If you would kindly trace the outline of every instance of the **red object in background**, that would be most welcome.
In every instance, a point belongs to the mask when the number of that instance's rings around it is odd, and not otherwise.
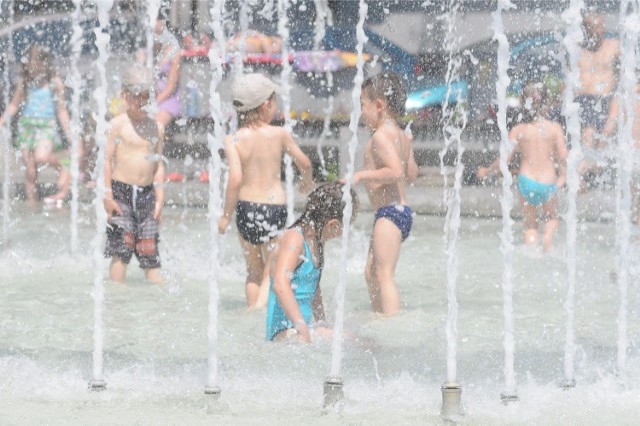
[[[208,183],[209,181],[209,175],[207,171],[202,171],[199,177],[200,182],[204,183]]]
[[[182,56],[184,57],[207,56],[210,49],[211,43],[209,37],[205,34],[200,35],[198,40],[193,35],[189,34],[184,37],[183,42],[184,48],[182,52]]]
[[[168,175],[167,176],[167,180],[170,182],[184,182],[186,179],[186,177],[180,173],[178,172],[173,172]]]

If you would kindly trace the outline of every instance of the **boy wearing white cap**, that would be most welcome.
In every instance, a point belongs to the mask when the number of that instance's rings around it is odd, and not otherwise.
[[[140,65],[135,65],[126,72],[122,79],[123,97],[127,104],[126,112],[116,116],[110,121],[107,137],[105,173],[106,191],[104,205],[108,215],[107,243],[104,256],[111,257],[110,279],[119,282],[124,282],[127,266],[133,254],[135,254],[148,280],[157,283],[162,281],[160,274],[160,261],[158,253],[158,230],[164,196],[162,185],[164,181],[163,146],[164,130],[160,123],[149,117],[145,109],[149,99],[149,91],[153,81],[151,71]]]
[[[281,179],[281,163],[284,152],[291,156],[301,175],[300,190],[306,193],[313,188],[311,162],[294,141],[291,134],[284,128],[270,125],[276,113],[275,95],[277,88],[273,82],[260,73],[239,76],[234,85],[233,105],[238,113],[239,127],[235,133],[227,136],[224,141],[226,158],[229,164],[229,177],[223,214],[218,225],[220,233],[225,233],[235,209],[239,237],[247,265],[246,289],[247,304],[249,308],[262,307],[266,305],[268,294],[268,278],[264,272],[267,258],[267,243],[284,229],[287,219],[286,198]]]

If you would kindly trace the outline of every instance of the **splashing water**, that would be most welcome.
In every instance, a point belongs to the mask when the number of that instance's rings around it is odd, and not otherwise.
[[[94,286],[92,293],[92,297],[94,301],[93,360],[93,380],[103,380],[103,340],[104,286],[104,265],[103,250],[105,238],[105,231],[107,224],[107,215],[102,202],[105,197],[105,178],[104,174],[107,124],[105,117],[107,112],[107,107],[105,101],[107,97],[107,80],[105,66],[109,57],[108,47],[110,36],[105,30],[109,24],[109,14],[113,1],[107,0],[97,3],[99,26],[94,30],[96,38],[96,45],[98,52],[96,66],[99,75],[100,85],[95,88],[94,95],[98,109],[95,138],[97,147],[96,170],[95,206],[96,212],[96,233],[92,243],[93,252]]]
[[[442,109],[443,113],[442,123],[445,147],[439,153],[440,157],[441,173],[444,179],[444,203],[447,207],[443,239],[445,253],[447,257],[447,278],[448,312],[446,326],[447,348],[447,382],[452,383],[457,382],[457,329],[458,307],[456,292],[458,272],[458,251],[457,246],[460,223],[460,211],[462,180],[464,165],[462,161],[463,147],[461,137],[466,125],[467,118],[466,113],[461,106],[462,100],[460,90],[456,94],[457,101],[455,107],[449,104],[452,88],[452,83],[460,79],[459,71],[462,62],[460,56],[454,57],[453,53],[456,43],[456,29],[455,24],[460,4],[457,0],[451,0],[448,7],[449,11],[444,18],[447,24],[447,33],[446,44],[449,55],[447,74],[447,92]],[[456,164],[455,179],[453,187],[449,188],[444,158],[454,142],[456,143]]]
[[[566,254],[567,274],[566,293],[564,305],[566,318],[564,368],[564,380],[568,385],[574,382],[574,356],[575,352],[574,333],[574,306],[576,275],[577,205],[576,207],[576,199],[580,184],[579,182],[578,167],[583,157],[581,143],[581,126],[579,114],[579,106],[574,100],[574,93],[579,83],[579,70],[578,66],[579,52],[579,46],[582,42],[583,33],[581,29],[584,4],[583,0],[572,0],[569,7],[562,15],[563,19],[567,25],[567,32],[564,38],[563,43],[567,50],[569,58],[569,74],[565,81],[566,86],[563,102],[563,113],[566,118],[567,130],[571,144],[567,160],[567,185],[568,189],[566,221],[567,232],[566,243]]]
[[[504,338],[505,364],[504,368],[506,392],[510,394],[515,394],[514,350],[513,299],[513,237],[511,212],[513,207],[512,178],[508,166],[508,159],[513,148],[509,140],[507,127],[506,116],[507,107],[506,98],[507,89],[510,83],[510,79],[507,72],[510,60],[510,52],[509,43],[505,34],[502,16],[502,11],[514,7],[509,0],[498,0],[497,8],[493,15],[494,39],[498,41],[497,60],[497,68],[498,78],[496,85],[498,103],[497,120],[501,135],[500,152],[500,170],[502,174],[502,189],[501,204],[503,223],[501,234],[501,243],[500,247],[503,259],[502,286],[503,294]]]
[[[341,254],[341,261],[338,284],[335,291],[336,308],[335,313],[335,322],[333,332],[331,369],[331,377],[338,377],[340,372],[344,323],[344,310],[346,283],[346,277],[348,254],[349,232],[352,213],[351,182],[353,177],[355,164],[355,155],[358,143],[357,131],[361,113],[361,106],[360,102],[361,88],[364,81],[364,66],[363,47],[367,40],[364,30],[364,23],[367,15],[368,7],[364,0],[359,1],[359,20],[356,27],[357,43],[356,47],[357,53],[357,69],[352,96],[352,112],[350,118],[349,128],[352,134],[349,144],[349,162],[347,166],[346,183],[344,187],[343,200],[346,204],[343,215],[342,223],[344,224],[343,228]]]
[[[289,46],[290,42],[289,25],[287,14],[289,2],[288,0],[278,0],[278,32],[282,39],[281,57],[282,61],[281,86],[283,103],[284,127],[291,134],[293,125],[291,118],[291,87],[290,83],[291,65],[289,62]],[[286,192],[287,214],[287,226],[291,225],[294,220],[294,200],[292,159],[288,154],[284,154]]]
[[[327,25],[332,26],[333,22],[332,13],[328,4],[328,0],[314,0],[316,11],[315,31],[314,40],[314,51],[320,50],[322,41],[325,35]],[[326,163],[323,153],[323,141],[331,136],[331,119],[334,109],[334,96],[331,94],[328,98],[327,104],[323,111],[324,115],[323,126],[322,131],[316,146],[316,150],[320,163],[322,175],[326,177],[328,174]],[[332,93],[333,83],[333,74],[331,70],[327,70],[325,74],[327,81],[327,89],[329,93]]]
[[[71,61],[71,74],[69,78],[72,88],[71,113],[70,133],[72,138],[71,143],[71,160],[70,164],[71,178],[71,210],[70,214],[71,238],[71,252],[74,257],[78,252],[78,204],[79,190],[78,186],[79,176],[79,162],[81,138],[80,109],[80,95],[82,84],[82,77],[79,68],[79,63],[81,52],[83,31],[80,25],[81,13],[81,9],[82,5],[80,0],[74,0],[75,10],[72,17],[73,29],[71,40],[72,51],[73,53]]]
[[[10,209],[11,211],[10,200],[11,167],[10,154],[11,156],[10,142],[10,120],[7,120],[0,131],[1,145],[0,149],[3,161],[4,173],[2,190],[3,196],[3,205],[2,214],[3,218],[2,229],[2,238],[1,242],[6,244],[9,239]],[[10,87],[9,80],[9,62],[10,56],[13,51],[12,37],[8,36],[7,50],[4,55],[4,61],[3,80],[5,89],[4,92],[4,106],[9,105],[10,98],[8,88]],[[6,4],[9,11],[7,21],[8,28],[13,24],[14,16],[13,17],[14,5],[13,0],[0,0],[0,11]]]
[[[636,54],[635,50],[638,39],[638,3],[631,0],[623,0],[620,4],[620,20],[622,31],[621,76],[620,107],[618,121],[618,144],[619,148],[618,163],[616,178],[618,187],[616,201],[616,237],[617,257],[616,261],[618,284],[620,295],[618,319],[618,334],[617,367],[621,373],[626,369],[628,344],[628,291],[630,268],[630,248],[632,197],[631,189],[635,146],[633,138],[634,116],[634,100],[637,99],[635,71],[636,67]]]
[[[220,96],[216,88],[224,77],[223,63],[225,55],[224,34],[222,27],[222,16],[224,8],[224,0],[216,0],[210,10],[212,18],[211,26],[217,42],[209,52],[209,59],[212,76],[210,84],[210,107],[214,124],[214,134],[208,134],[208,143],[211,154],[209,168],[209,200],[208,209],[210,233],[210,243],[208,284],[209,294],[208,313],[209,319],[208,330],[207,385],[212,386],[217,385],[218,367],[217,355],[218,345],[218,316],[219,294],[218,277],[220,270],[220,238],[217,226],[218,222],[222,215],[222,199],[220,187],[221,171],[221,161],[218,153],[223,145],[224,134],[223,123],[224,119]]]

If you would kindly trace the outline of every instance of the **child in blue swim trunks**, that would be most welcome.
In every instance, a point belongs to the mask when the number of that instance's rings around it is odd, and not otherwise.
[[[395,279],[395,271],[399,256],[401,242],[408,237],[412,224],[412,211],[408,204],[405,191],[405,185],[414,181],[418,174],[418,167],[415,161],[412,146],[412,137],[399,127],[397,119],[404,113],[406,93],[401,80],[397,75],[385,72],[367,79],[363,84],[361,97],[362,119],[373,133],[364,151],[364,169],[353,174],[353,185],[361,183],[365,185],[371,204],[376,210],[365,275],[368,286],[372,309],[376,312],[387,314],[396,313],[400,308],[400,298]]]
[[[537,244],[539,240],[537,214],[538,207],[542,208],[545,221],[543,239],[543,248],[546,252],[552,248],[554,235],[559,226],[556,191],[563,186],[566,180],[566,164],[567,152],[563,129],[559,123],[548,120],[546,116],[545,90],[542,84],[529,83],[523,91],[522,102],[524,120],[510,131],[508,138],[516,144],[509,158],[509,162],[518,151],[521,155],[521,165],[518,176],[518,187],[521,197],[525,230],[524,234],[525,244]],[[478,169],[478,177],[482,179],[499,172],[499,158],[490,167]]]
[[[277,239],[270,261],[270,287],[267,308],[266,340],[279,340],[296,335],[302,342],[312,342],[309,326],[314,318],[324,320],[324,312],[319,284],[323,263],[323,247],[325,241],[340,236],[343,230],[342,218],[345,204],[342,200],[343,194],[342,183],[334,182],[317,187],[310,195],[304,211],[299,219]],[[359,204],[356,193],[351,189],[353,204],[352,223],[356,218]]]

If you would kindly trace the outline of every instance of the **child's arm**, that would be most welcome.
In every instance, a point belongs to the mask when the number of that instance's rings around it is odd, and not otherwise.
[[[308,326],[305,321],[295,297],[291,284],[291,278],[293,273],[301,261],[300,258],[304,253],[304,237],[298,232],[294,230],[288,230],[282,237],[280,243],[273,273],[273,290],[281,307],[298,332],[302,341],[311,342]]]
[[[65,101],[65,89],[64,85],[62,81],[58,76],[53,79],[55,85],[55,89],[57,100],[57,113],[59,122],[65,135],[70,142],[71,140],[69,131],[70,121],[70,117]]]
[[[161,213],[164,202],[164,187],[163,187],[165,180],[165,166],[163,153],[164,135],[164,128],[160,123],[156,123],[158,127],[158,142],[156,147],[157,161],[157,167],[154,175],[153,182],[155,197],[156,198],[153,218],[157,220],[161,220]]]
[[[173,56],[171,60],[171,67],[168,73],[166,86],[164,90],[158,94],[156,98],[156,102],[159,103],[165,100],[171,96],[177,89],[179,83],[180,73],[180,64],[181,58],[180,51]]]
[[[23,86],[22,81],[19,81],[17,85],[16,90],[13,97],[11,101],[7,106],[5,111],[0,118],[0,128],[9,120],[19,111],[20,107],[20,103],[23,97]]]
[[[556,181],[556,187],[559,188],[563,187],[566,181],[566,170],[567,172],[566,162],[568,155],[568,151],[566,145],[565,139],[564,132],[560,124],[557,124],[556,126],[555,149],[558,172],[558,177]]]
[[[356,172],[353,176],[353,185],[362,182],[384,184],[396,183],[402,181],[405,177],[401,160],[390,138],[386,137],[383,132],[378,131],[371,137],[372,150],[380,166],[373,169],[367,169]]]
[[[409,140],[410,142],[410,148],[408,161],[407,165],[406,176],[407,183],[411,183],[415,182],[419,174],[419,168],[416,162],[413,149],[413,139],[411,136]]]
[[[228,180],[225,197],[223,214],[218,223],[218,229],[219,233],[224,233],[229,224],[239,197],[239,192],[243,178],[242,165],[238,154],[234,146],[234,135],[228,135],[224,141],[224,149],[229,167],[229,171]]]
[[[105,194],[103,203],[108,216],[108,222],[110,222],[114,211],[120,215],[124,214],[116,202],[113,197],[111,177],[112,173],[112,163],[115,157],[116,145],[115,141],[116,135],[114,128],[113,119],[107,131],[107,141],[105,149],[105,171],[104,175],[105,181]]]
[[[283,129],[283,137],[285,152],[291,156],[294,163],[300,172],[301,176],[301,180],[299,185],[301,192],[310,192],[313,188],[312,165],[310,160],[302,151],[289,132]]]
[[[607,120],[603,129],[603,134],[608,136],[612,136],[615,132],[616,128],[619,111],[619,95],[616,95],[613,99],[610,106]]]
[[[484,179],[488,177],[500,173],[500,156],[498,156],[491,164],[489,167],[483,167],[479,168],[476,174],[479,179]],[[518,150],[518,142],[520,139],[520,131],[519,126],[515,126],[508,134],[509,141],[515,145],[511,149],[507,161],[508,165],[513,159]]]
[[[316,321],[324,321],[326,320],[321,289],[319,285],[318,285],[312,304],[313,311],[314,317]]]

